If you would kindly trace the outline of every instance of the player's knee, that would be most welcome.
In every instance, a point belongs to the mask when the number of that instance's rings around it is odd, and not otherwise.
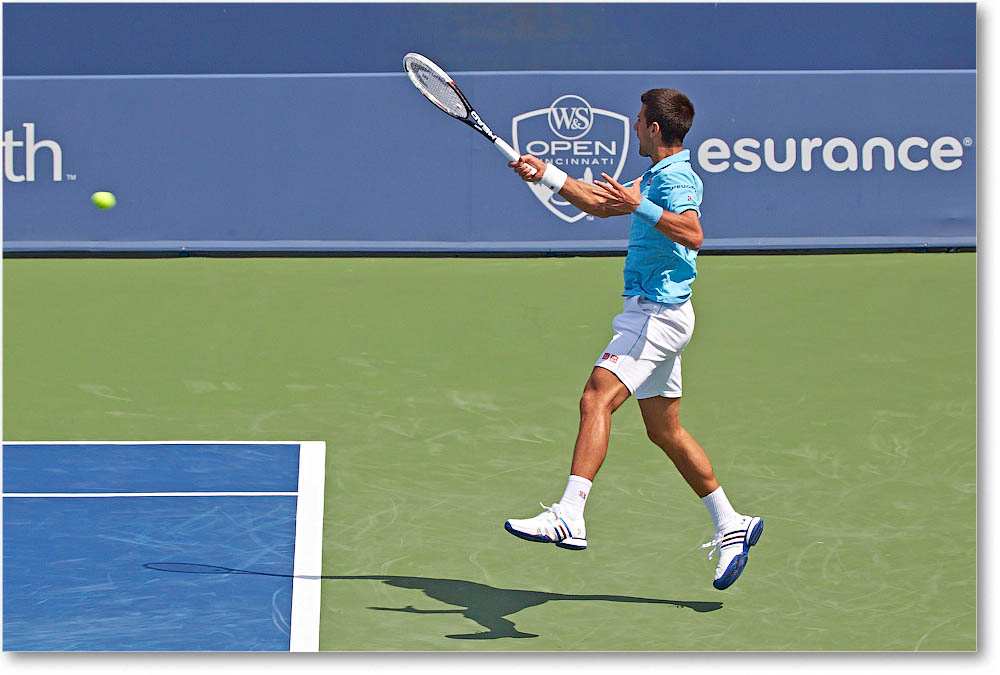
[[[668,443],[668,436],[665,430],[657,428],[658,429],[653,429],[647,428],[646,431],[648,439],[653,443],[661,448]]]
[[[668,455],[682,450],[684,446],[684,440],[685,434],[683,428],[677,427],[659,427],[655,428],[647,428],[647,436],[651,442],[663,449]]]
[[[596,391],[588,388],[584,390],[579,402],[579,408],[581,416],[585,416],[598,412],[600,408],[600,401]]]
[[[595,387],[586,386],[580,400],[580,409],[581,415],[588,416],[586,415],[604,414],[613,410],[613,406],[610,397]]]

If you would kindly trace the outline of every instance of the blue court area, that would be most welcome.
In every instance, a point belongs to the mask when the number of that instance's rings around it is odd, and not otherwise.
[[[125,650],[130,651],[282,651],[290,648],[299,458],[299,445],[211,444],[6,445],[3,449],[3,647],[5,651]],[[255,570],[256,574],[187,574],[171,571],[170,562]]]

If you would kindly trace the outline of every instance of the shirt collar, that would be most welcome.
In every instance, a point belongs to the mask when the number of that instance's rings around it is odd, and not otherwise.
[[[648,169],[646,173],[652,173],[660,170],[671,164],[684,161],[690,161],[690,152],[688,149],[684,149],[665,158]]]

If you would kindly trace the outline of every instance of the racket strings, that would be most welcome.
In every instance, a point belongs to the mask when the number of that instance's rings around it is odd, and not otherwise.
[[[463,119],[468,115],[468,111],[463,101],[450,83],[444,80],[435,72],[416,60],[410,60],[406,65],[411,78],[425,96],[445,112],[457,118]]]

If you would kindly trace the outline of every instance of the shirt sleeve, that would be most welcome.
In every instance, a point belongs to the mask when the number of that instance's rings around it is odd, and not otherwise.
[[[682,175],[669,175],[664,176],[660,175],[655,176],[649,190],[647,197],[666,210],[676,213],[681,213],[687,210],[695,210],[698,216],[701,217],[700,206],[702,197],[701,191],[695,183],[687,177]]]

